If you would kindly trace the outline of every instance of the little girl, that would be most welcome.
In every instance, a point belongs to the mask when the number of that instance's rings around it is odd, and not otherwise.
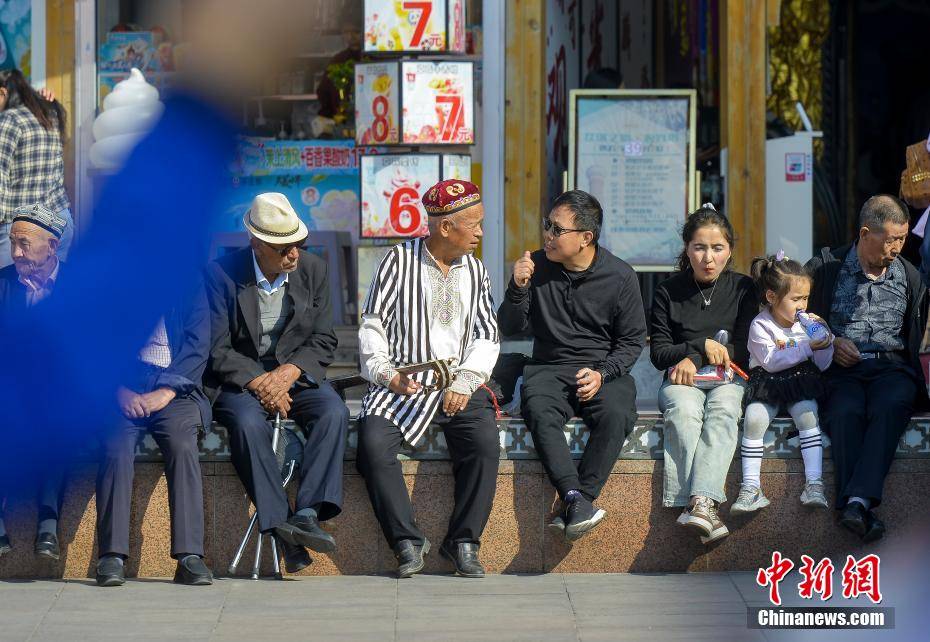
[[[819,372],[828,369],[833,357],[833,335],[827,330],[826,337],[813,342],[798,320],[798,313],[806,309],[811,286],[811,277],[800,263],[784,257],[780,251],[776,256],[755,259],[751,266],[751,273],[761,297],[764,309],[755,318],[750,327],[748,345],[750,356],[750,380],[747,392],[741,445],[742,483],[738,498],[729,510],[731,514],[750,513],[770,504],[760,488],[760,474],[764,434],[779,411],[786,408],[798,429],[806,480],[800,499],[804,506],[828,508],[822,480],[822,447],[816,399],[824,391]],[[822,319],[813,318],[826,326]]]

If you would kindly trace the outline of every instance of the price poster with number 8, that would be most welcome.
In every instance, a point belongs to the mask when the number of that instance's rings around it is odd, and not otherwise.
[[[402,136],[404,144],[443,144],[470,145],[475,143],[473,65],[469,62],[412,62],[406,61],[401,63]]]
[[[465,0],[364,0],[365,17],[364,52],[388,52],[445,51],[465,53]]]
[[[421,197],[426,190],[440,180],[441,170],[441,159],[439,154],[391,154],[361,157],[361,214],[360,235],[364,238],[389,238],[418,237],[427,234],[427,215],[422,206]]]
[[[398,111],[399,91],[397,79],[398,67],[395,62],[383,63],[355,64],[355,106],[356,142],[361,145],[374,144],[398,144],[400,140]]]

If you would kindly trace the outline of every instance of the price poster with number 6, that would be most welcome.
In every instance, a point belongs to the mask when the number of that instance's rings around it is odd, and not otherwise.
[[[470,145],[475,143],[473,65],[469,62],[412,62],[406,61],[401,63],[402,136],[404,144],[445,144]]]
[[[360,234],[362,238],[389,238],[418,237],[427,234],[427,215],[421,203],[421,197],[426,190],[440,180],[441,170],[441,159],[439,154],[389,154],[374,156],[363,156],[361,160],[361,215]]]
[[[445,51],[465,53],[465,0],[365,0],[364,6],[365,12],[364,52],[392,52]]]
[[[397,79],[398,67],[395,62],[382,63],[355,64],[355,106],[356,140],[357,144],[398,144],[400,140],[398,111],[399,91]]]

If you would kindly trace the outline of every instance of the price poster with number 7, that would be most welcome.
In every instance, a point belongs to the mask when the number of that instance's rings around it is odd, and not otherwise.
[[[402,137],[404,144],[439,144],[470,145],[475,143],[473,65],[469,62],[417,62],[403,61],[401,65]]]
[[[465,53],[465,0],[364,0],[365,16],[364,52],[392,52],[396,53],[428,51]]]
[[[361,145],[376,144],[398,144],[400,140],[398,111],[399,112],[398,64],[393,62],[379,63],[355,64],[355,106],[356,142]]]
[[[361,156],[360,186],[361,212],[360,237],[365,238],[390,238],[419,237],[427,234],[427,215],[422,206],[421,197],[426,190],[440,180],[441,170],[441,159],[439,154],[389,154],[373,156]]]

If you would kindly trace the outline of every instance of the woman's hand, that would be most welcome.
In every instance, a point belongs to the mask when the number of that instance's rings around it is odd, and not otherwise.
[[[730,356],[726,347],[714,340],[707,338],[704,347],[705,354],[710,364],[715,365],[722,365],[729,368],[730,360]]]
[[[698,370],[690,358],[683,358],[673,369],[669,378],[672,384],[694,386],[694,376]]]

